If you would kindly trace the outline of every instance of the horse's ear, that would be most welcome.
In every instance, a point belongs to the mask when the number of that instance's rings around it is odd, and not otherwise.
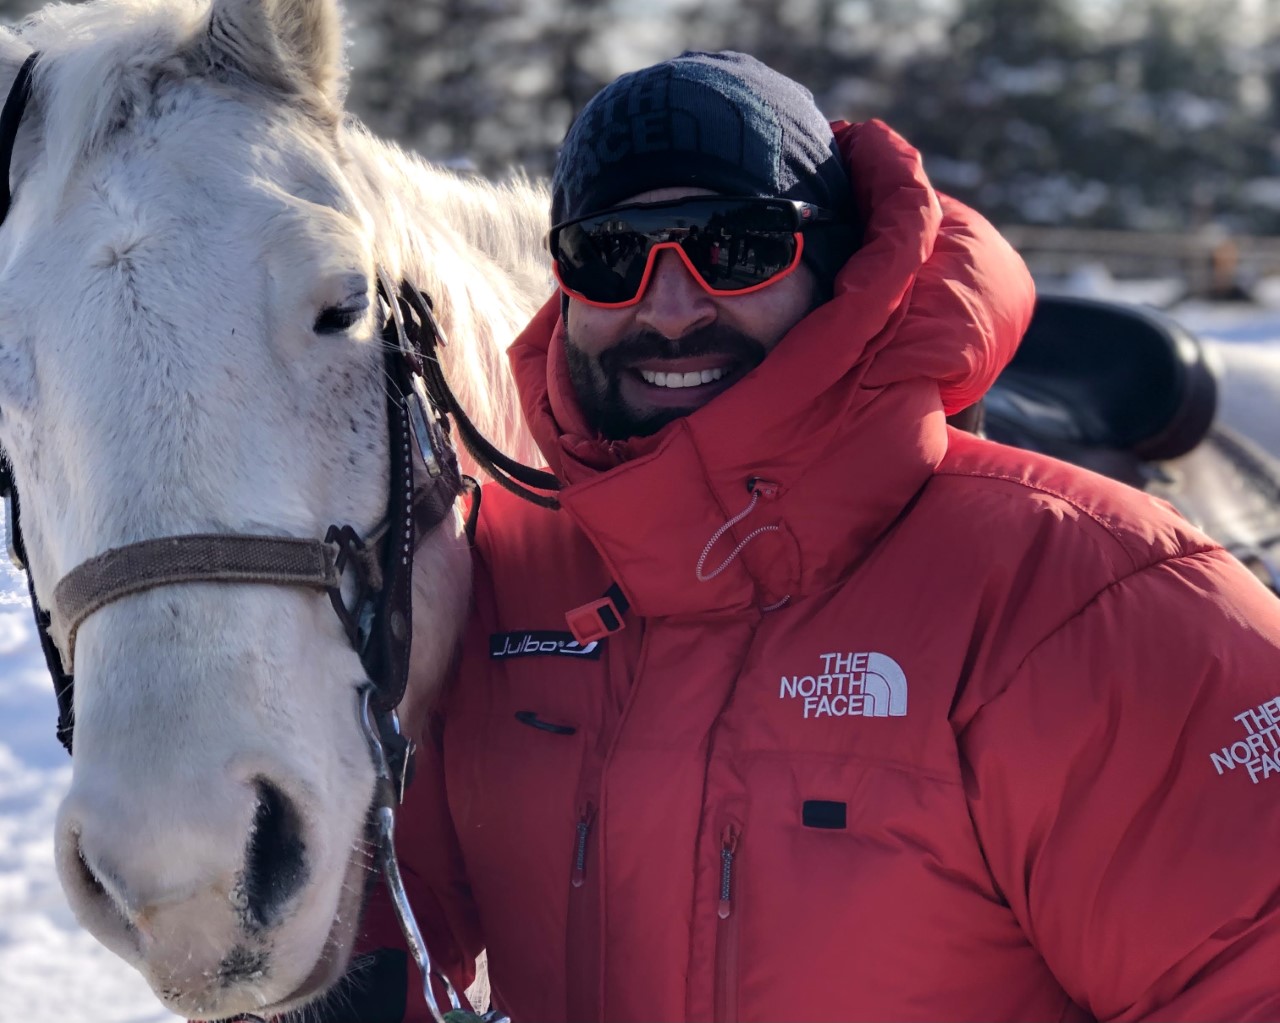
[[[341,10],[337,0],[214,0],[208,28],[208,43],[216,64],[234,66],[263,84],[290,92],[317,91],[332,109],[341,108],[346,79]]]

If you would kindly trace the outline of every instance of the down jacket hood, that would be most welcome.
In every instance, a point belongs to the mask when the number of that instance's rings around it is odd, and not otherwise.
[[[864,243],[837,276],[833,298],[797,323],[757,369],[703,407],[648,437],[608,443],[587,426],[573,396],[564,353],[559,295],[552,298],[512,346],[510,356],[527,421],[552,470],[564,481],[561,507],[588,533],[640,615],[683,614],[767,607],[834,584],[847,575],[902,512],[942,459],[947,445],[944,416],[976,402],[1011,358],[1031,316],[1035,292],[1024,263],[986,220],[968,208],[932,190],[916,150],[883,123],[833,124],[865,226]],[[708,547],[711,537],[752,501],[749,480],[774,483],[747,516]],[[757,533],[714,580],[698,582],[699,558],[710,573],[749,535],[764,526],[771,535]]]

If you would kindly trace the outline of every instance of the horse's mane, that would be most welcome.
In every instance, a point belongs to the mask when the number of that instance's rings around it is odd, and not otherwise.
[[[375,221],[376,255],[390,273],[410,279],[434,299],[444,329],[454,341],[445,355],[446,371],[459,398],[479,427],[500,447],[526,460],[540,459],[520,421],[503,351],[553,287],[541,246],[549,200],[543,188],[518,175],[502,185],[436,167],[371,134],[353,118],[348,118],[335,139],[336,155]],[[51,4],[19,25],[18,35],[0,32],[0,59],[17,62],[33,49],[44,56],[37,70],[45,160],[55,188],[63,187],[86,154],[101,146],[133,116],[145,116],[159,82],[192,74],[189,57],[206,26],[210,11],[208,0],[112,0],[108,3]],[[301,130],[322,131],[314,123]]]
[[[346,131],[347,153],[381,201],[371,200],[368,207],[384,220],[376,226],[379,243],[388,245],[386,258],[400,257],[400,264],[387,269],[413,281],[435,301],[447,333],[467,343],[452,343],[444,354],[447,375],[459,399],[480,428],[499,448],[526,462],[542,460],[523,426],[504,351],[538,306],[553,292],[548,258],[542,245],[549,203],[546,189],[520,176],[499,185],[437,167],[375,137],[353,122]]]

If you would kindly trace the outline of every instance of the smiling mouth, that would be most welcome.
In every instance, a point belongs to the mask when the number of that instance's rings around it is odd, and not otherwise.
[[[718,367],[712,369],[694,370],[683,372],[662,372],[642,369],[638,371],[642,379],[648,384],[652,386],[674,389],[697,387],[715,382],[722,379],[730,372],[727,368]]]
[[[664,360],[647,360],[631,366],[623,373],[621,397],[634,409],[656,412],[665,415],[674,411],[682,413],[699,408],[727,389],[750,368],[742,362],[720,356]]]

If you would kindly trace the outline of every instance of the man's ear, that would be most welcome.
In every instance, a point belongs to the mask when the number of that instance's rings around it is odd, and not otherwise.
[[[341,9],[337,0],[214,0],[207,29],[205,52],[213,65],[234,68],[269,89],[323,100],[323,104],[335,111],[342,107],[347,78],[343,47]]]

